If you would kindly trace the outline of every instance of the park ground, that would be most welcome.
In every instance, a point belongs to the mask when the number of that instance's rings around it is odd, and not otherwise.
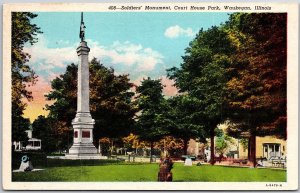
[[[85,181],[114,182],[118,181],[127,182],[149,182],[157,181],[157,176],[159,168],[159,163],[130,163],[122,161],[110,160],[69,160],[45,159],[36,163],[36,167],[33,162],[34,167],[44,169],[40,171],[24,172],[12,172],[12,181],[63,181],[67,182],[76,181]],[[203,165],[199,166],[195,165],[191,166],[184,166],[184,163],[180,162],[174,164],[172,171],[173,175],[173,181],[178,182],[188,181],[193,182],[286,182],[286,170],[278,169],[271,169],[249,168],[222,166]],[[17,168],[16,164],[12,167]]]

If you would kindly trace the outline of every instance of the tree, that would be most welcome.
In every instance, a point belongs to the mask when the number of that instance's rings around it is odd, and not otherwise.
[[[286,85],[287,81],[286,76],[287,59],[286,34],[286,25],[287,15],[284,13],[257,13],[247,14],[232,14],[226,25],[228,32],[236,41],[236,54],[232,56],[233,61],[229,73],[230,79],[227,84],[226,97],[229,111],[233,112],[229,118],[235,123],[229,130],[230,135],[240,135],[249,137],[249,146],[250,160],[253,166],[256,167],[256,136],[275,135],[282,138],[286,138]],[[233,30],[240,33],[232,33]]]
[[[30,122],[28,118],[23,118],[23,116],[15,116],[13,121],[12,122],[12,140],[15,141],[20,141],[27,142],[28,138],[28,136],[26,132],[25,131],[29,129],[30,125]],[[15,109],[18,110],[20,109]]]
[[[54,123],[54,121],[49,118],[43,117],[45,116],[40,115],[37,119],[36,118],[32,124],[33,132],[33,136],[34,136],[42,141],[42,146],[41,144],[42,151],[47,152],[52,152],[56,150],[58,150],[57,141],[57,135],[55,135],[55,131],[53,127]]]
[[[105,67],[98,61],[94,58],[90,64],[90,109],[92,117],[95,119],[95,125],[93,130],[94,138],[94,144],[98,147],[99,139],[104,137],[115,138],[123,137],[128,135],[132,129],[133,119],[132,119],[136,111],[135,107],[131,101],[133,94],[130,90],[133,84],[129,82],[128,75],[115,75],[113,69],[109,69]],[[65,142],[64,148],[67,148],[67,137],[71,138],[71,132],[69,137],[68,134],[72,127],[71,123],[76,114],[77,98],[77,66],[71,63],[67,68],[65,73],[52,81],[51,85],[53,90],[46,96],[48,100],[55,100],[54,104],[46,107],[50,111],[49,116],[61,123],[56,125],[56,130],[62,135]]]
[[[201,29],[194,40],[192,40],[183,57],[183,62],[179,68],[173,67],[175,68],[168,69],[168,76],[175,81],[175,86],[178,87],[181,93],[188,93],[190,96],[195,97],[199,100],[199,107],[197,111],[202,120],[197,123],[202,127],[207,129],[211,140],[211,164],[214,164],[214,139],[216,126],[223,122],[225,118],[223,110],[224,100],[224,92],[227,80],[226,73],[226,69],[231,62],[231,58],[229,56],[234,52],[234,48],[226,32],[222,27],[212,27],[205,31]]]
[[[95,140],[104,137],[108,137],[112,139],[119,138],[127,136],[131,133],[134,122],[133,118],[137,110],[135,106],[132,102],[132,98],[134,94],[130,89],[134,86],[130,81],[128,74],[120,75],[115,75],[114,69],[105,67],[98,61],[94,58],[91,62],[90,69],[91,76],[90,77],[90,93],[91,113],[94,118],[96,123],[95,125],[94,134]]]
[[[139,143],[138,136],[134,135],[135,134],[129,133],[131,134],[127,136],[122,138],[123,146],[130,151],[131,151],[133,147],[134,148],[136,149],[138,147]]]
[[[161,150],[162,153],[163,151],[163,156],[178,157],[181,155],[182,155],[182,150],[184,149],[184,145],[183,140],[179,138],[175,138],[171,136],[164,136],[160,141],[156,142],[155,146]]]
[[[52,90],[46,96],[47,100],[51,100],[56,101],[51,105],[46,105],[46,109],[50,111],[49,112],[48,118],[52,120],[55,124],[50,127],[53,128],[53,132],[57,134],[57,142],[56,146],[61,149],[68,149],[71,144],[72,140],[72,132],[70,132],[72,126],[71,121],[75,118],[77,103],[77,66],[73,63],[67,66],[65,73],[54,79],[51,83]]]
[[[35,83],[37,77],[32,69],[26,64],[29,60],[30,56],[29,54],[24,52],[23,49],[25,44],[29,43],[32,45],[37,42],[36,34],[41,33],[39,26],[38,27],[30,21],[38,15],[32,13],[26,12],[12,12],[12,20],[11,51],[11,55],[12,87],[12,141],[27,141],[27,136],[24,130],[28,129],[29,120],[23,118],[23,112],[27,105],[22,101],[22,98],[26,98],[28,100],[32,100],[32,96],[30,91],[26,90],[26,85],[30,83],[33,84]]]
[[[233,143],[234,145],[234,142],[232,138],[226,134],[221,130],[220,134],[218,136],[217,134],[216,142],[216,146],[215,148],[217,153],[221,155],[225,155],[224,154]]]
[[[136,101],[138,105],[140,111],[136,118],[135,128],[135,132],[139,137],[140,140],[148,141],[150,144],[150,162],[152,162],[153,148],[154,142],[160,141],[160,139],[168,134],[168,130],[169,120],[164,117],[165,112],[166,102],[163,96],[162,91],[163,87],[160,80],[153,80],[148,77],[147,79],[144,79],[139,87],[137,87],[137,92],[139,95]]]
[[[169,104],[169,108],[167,112],[169,121],[172,124],[169,131],[171,136],[182,139],[183,141],[183,151],[184,155],[187,155],[187,151],[188,143],[190,139],[200,139],[200,141],[206,141],[205,138],[207,134],[202,126],[199,122],[203,122],[202,118],[198,110],[201,108],[201,103],[196,97],[192,97],[188,95],[181,95],[168,99]]]

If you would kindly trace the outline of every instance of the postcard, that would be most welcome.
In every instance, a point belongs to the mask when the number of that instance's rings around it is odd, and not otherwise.
[[[3,146],[2,153],[3,189],[8,190],[294,190],[298,189],[298,42],[299,35],[298,5],[286,3],[175,3],[20,3],[3,5]]]

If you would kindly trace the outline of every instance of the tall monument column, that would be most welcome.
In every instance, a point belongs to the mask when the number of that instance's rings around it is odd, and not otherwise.
[[[79,158],[83,157],[88,159],[94,156],[98,156],[96,147],[93,144],[93,130],[95,122],[92,118],[90,113],[89,100],[89,71],[88,56],[90,49],[87,45],[87,42],[84,41],[84,30],[85,28],[83,20],[83,14],[81,13],[80,37],[81,41],[76,51],[79,59],[78,67],[77,102],[77,112],[75,117],[72,122],[73,128],[74,128],[73,139],[74,139],[72,147],[69,150],[69,154],[65,155],[68,157],[79,157]]]

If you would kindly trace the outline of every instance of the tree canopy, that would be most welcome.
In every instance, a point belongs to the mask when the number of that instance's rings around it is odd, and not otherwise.
[[[63,142],[59,137],[59,134],[56,132],[55,127],[55,120],[48,118],[47,118],[44,116],[41,115],[32,123],[33,135],[36,138],[41,139],[42,143],[41,147],[43,152],[52,152],[59,149],[61,148],[59,148]]]
[[[98,143],[100,138],[105,137],[114,138],[128,136],[132,128],[133,120],[133,116],[135,115],[136,109],[131,100],[133,94],[130,90],[133,84],[129,82],[128,75],[115,75],[114,70],[105,67],[98,61],[94,58],[89,65],[90,71],[90,109],[93,119],[95,119],[95,125],[93,130],[94,134],[94,142]],[[67,133],[72,127],[71,123],[76,114],[77,98],[77,65],[71,63],[67,68],[65,73],[53,80],[51,84],[53,90],[46,96],[48,100],[55,100],[54,104],[46,107],[50,110],[49,117],[57,120],[62,123],[55,128],[62,131],[62,133]]]
[[[168,99],[169,108],[166,114],[167,114],[166,119],[169,119],[170,124],[169,131],[170,135],[176,138],[179,138],[183,140],[183,151],[184,155],[187,155],[188,141],[191,139],[200,139],[200,141],[205,142],[205,137],[206,139],[207,134],[203,126],[199,123],[203,121],[201,115],[199,112],[201,105],[200,101],[196,97],[192,97],[188,95],[178,95],[180,96],[173,97]]]
[[[287,79],[286,75],[287,61],[287,34],[286,27],[287,15],[284,13],[254,13],[248,14],[232,14],[229,21],[225,24],[229,33],[236,43],[236,54],[232,56],[233,62],[228,71],[229,80],[226,85],[226,101],[228,110],[233,113],[227,115],[234,122],[228,131],[231,135],[245,135],[250,137],[250,157],[255,167],[256,142],[254,137],[259,136],[274,135],[278,137],[286,138],[286,111],[286,93]],[[233,32],[233,30],[237,31],[240,33]]]
[[[160,80],[154,80],[149,78],[144,79],[139,87],[137,87],[137,92],[138,96],[136,100],[139,110],[136,117],[135,129],[135,133],[139,136],[139,139],[144,140],[150,142],[151,146],[151,159],[152,157],[153,144],[168,134],[168,126],[170,125],[169,120],[165,118],[167,107],[168,107],[162,93],[163,87]]]
[[[231,124],[227,132],[231,135],[235,136],[251,138],[252,156],[252,160],[255,160],[255,136],[275,135],[279,137],[286,138],[286,28],[286,14],[262,13],[235,13],[230,15],[229,21],[217,27],[214,26],[206,30],[201,29],[189,46],[186,51],[179,69],[175,67],[168,70],[168,76],[175,81],[175,85],[179,88],[181,93],[195,97],[199,100],[199,106],[198,111],[203,121],[198,121],[203,128],[210,130],[212,159],[214,152],[214,133],[216,126],[229,118]]]
[[[201,29],[194,40],[192,40],[183,57],[183,62],[179,68],[174,67],[168,70],[168,76],[175,81],[175,85],[181,90],[179,91],[196,98],[199,101],[198,108],[194,110],[197,111],[202,120],[199,120],[198,125],[206,130],[210,137],[212,146],[211,151],[212,155],[214,155],[214,131],[218,125],[224,120],[225,116],[223,116],[224,91],[227,79],[225,71],[231,61],[229,55],[234,52],[234,50],[229,38],[223,28],[214,26],[206,30]],[[214,163],[214,156],[212,156],[211,162]]]
[[[286,138],[286,88],[287,84],[286,70],[287,66],[286,21],[286,14],[281,14],[261,13],[259,14],[246,14],[232,15],[227,25],[234,26],[239,30],[242,37],[235,37],[238,41],[242,42],[239,47],[235,56],[233,56],[234,62],[229,72],[231,77],[227,84],[227,98],[229,106],[235,113],[231,118],[246,124],[251,123],[250,127],[258,136],[275,135],[279,137]],[[251,129],[244,125],[243,127],[247,130]]]
[[[26,107],[26,103],[22,101],[22,98],[26,98],[28,100],[32,100],[32,96],[31,92],[25,87],[29,85],[35,83],[37,77],[34,72],[26,63],[30,60],[30,55],[23,50],[25,44],[29,43],[32,45],[37,42],[37,34],[42,32],[38,26],[30,21],[38,15],[28,12],[12,12],[11,39],[11,57],[12,87],[12,121],[12,141],[27,141],[27,136],[24,130],[28,129],[29,123],[28,119],[23,118],[23,112]]]

